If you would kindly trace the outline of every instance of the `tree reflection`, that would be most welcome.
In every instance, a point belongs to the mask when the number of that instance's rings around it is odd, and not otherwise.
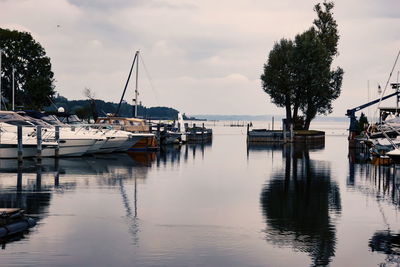
[[[284,167],[281,171],[275,172],[269,182],[264,188],[261,194],[261,208],[266,219],[267,227],[265,231],[267,240],[278,246],[290,246],[299,251],[307,252],[311,256],[313,266],[322,265],[327,265],[335,254],[336,242],[336,231],[333,219],[335,215],[339,215],[341,210],[340,192],[337,183],[331,180],[330,167],[324,162],[315,161],[310,159],[309,152],[310,148],[306,146],[299,146],[287,145],[283,147]]]

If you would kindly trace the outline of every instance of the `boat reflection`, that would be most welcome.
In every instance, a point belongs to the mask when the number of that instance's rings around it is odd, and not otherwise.
[[[23,164],[15,160],[0,160],[0,207],[5,208],[20,208],[26,211],[26,214],[34,218],[39,222],[35,230],[40,232],[40,227],[45,223],[45,219],[49,213],[49,208],[53,194],[64,194],[72,192],[80,188],[89,186],[93,184],[112,189],[118,189],[121,195],[123,205],[125,209],[128,227],[133,236],[133,239],[136,240],[135,234],[138,230],[137,220],[137,184],[144,181],[147,176],[148,168],[141,165],[131,159],[128,155],[122,153],[95,157],[89,157],[62,159],[44,159],[40,161],[30,160],[24,160]],[[4,249],[6,243],[20,240],[28,235],[22,234],[8,239],[0,240]],[[125,184],[128,180],[132,184],[133,179],[133,199],[128,198],[132,193],[125,188]]]
[[[203,160],[207,149],[211,149],[212,143],[188,143],[190,144],[180,145],[176,144],[172,145],[167,145],[161,146],[157,152],[148,151],[142,152],[128,152],[127,155],[133,160],[137,163],[143,166],[152,167],[154,162],[157,167],[166,166],[170,163],[172,166],[181,164],[181,160],[186,163],[189,159],[191,154],[192,159],[195,159],[200,152]]]
[[[308,253],[311,258],[313,266],[328,265],[335,253],[336,247],[336,234],[335,221],[341,212],[341,199],[338,184],[331,179],[331,172],[329,164],[323,161],[317,161],[310,158],[310,150],[315,150],[323,148],[304,145],[283,145],[282,150],[282,156],[284,163],[281,169],[273,173],[269,181],[262,190],[260,199],[262,212],[266,220],[266,226],[265,233],[267,241],[275,245],[285,247],[291,247],[296,250]]]
[[[349,164],[349,173],[347,181],[347,187],[351,189],[356,190],[364,194],[380,201],[385,201],[399,208],[400,206],[400,194],[399,190],[400,186],[400,169],[394,166],[384,166],[368,164],[355,164],[350,161]],[[357,180],[354,178],[357,177]]]

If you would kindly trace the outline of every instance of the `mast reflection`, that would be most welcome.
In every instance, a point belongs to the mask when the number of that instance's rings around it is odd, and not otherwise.
[[[317,150],[323,148],[303,145],[282,145],[283,166],[280,171],[275,171],[270,180],[262,190],[260,199],[262,212],[266,220],[266,240],[278,246],[288,246],[300,251],[306,252],[311,256],[312,266],[327,265],[335,255],[336,245],[336,239],[335,217],[341,214],[341,202],[339,188],[336,182],[331,180],[331,172],[329,163],[310,159],[310,150]]]

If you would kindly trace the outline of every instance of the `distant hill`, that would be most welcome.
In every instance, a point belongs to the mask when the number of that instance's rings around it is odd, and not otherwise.
[[[64,108],[66,112],[77,114],[81,118],[87,118],[92,116],[91,104],[91,100],[69,100],[66,98],[61,96],[57,96],[53,101],[54,105],[45,108],[46,111],[53,111],[60,107]],[[177,118],[179,111],[173,108],[167,107],[147,107],[140,105],[138,108],[138,117],[149,119],[159,119],[172,120]],[[118,105],[117,103],[110,102],[106,102],[102,100],[95,100],[96,108],[97,112],[99,116],[104,116],[115,113]],[[126,117],[132,117],[134,109],[135,107],[125,102],[123,102],[120,109],[119,116]]]

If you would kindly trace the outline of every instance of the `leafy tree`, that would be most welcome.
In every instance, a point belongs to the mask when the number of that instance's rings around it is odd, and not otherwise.
[[[291,74],[293,69],[292,65],[293,43],[291,40],[282,39],[277,43],[275,43],[274,48],[270,51],[268,59],[268,64],[264,64],[264,72],[261,76],[262,86],[264,91],[269,94],[273,103],[280,107],[285,107],[286,111],[286,119],[291,121],[292,117],[292,110],[294,99],[293,78]]]
[[[343,78],[343,70],[339,67],[334,70],[330,70],[334,57],[338,55],[337,47],[339,36],[337,30],[337,24],[333,17],[332,10],[335,5],[331,2],[323,2],[325,3],[315,5],[314,9],[317,14],[317,19],[314,20],[314,25],[308,30],[301,34],[296,35],[295,40],[293,41],[284,40],[291,45],[290,49],[283,49],[276,43],[268,59],[268,63],[264,65],[264,72],[261,77],[264,91],[268,93],[276,105],[286,107],[286,116],[291,122],[292,116],[299,129],[298,125],[304,117],[304,123],[302,128],[309,129],[310,124],[317,114],[328,114],[332,112],[332,101],[339,97]],[[303,116],[298,115],[299,108],[302,112]],[[287,81],[287,83],[279,83],[279,81]],[[282,99],[286,101],[283,105]]]
[[[344,71],[339,66],[335,70],[331,70],[332,61],[338,54],[337,48],[339,37],[337,29],[337,24],[333,17],[332,10],[334,6],[333,2],[324,2],[322,7],[320,3],[314,6],[318,18],[314,20],[314,26],[309,30],[302,34],[304,38],[296,38],[296,47],[308,46],[308,53],[302,63],[305,64],[304,72],[308,72],[308,79],[299,81],[302,87],[303,86],[302,90],[306,99],[302,101],[302,110],[305,115],[305,121],[304,128],[309,129],[311,121],[318,114],[326,115],[332,112],[332,101],[339,97],[341,90]],[[297,61],[296,65],[301,62]]]
[[[16,105],[21,105],[27,108],[37,109],[50,104],[50,99],[55,95],[54,86],[54,75],[51,68],[50,58],[46,56],[45,50],[38,42],[34,40],[30,33],[26,32],[21,32],[14,30],[0,29],[0,50],[2,50],[2,73],[0,73],[2,90],[3,96],[9,100],[12,98],[12,75],[13,67],[15,70],[15,85],[16,93],[15,95]]]

